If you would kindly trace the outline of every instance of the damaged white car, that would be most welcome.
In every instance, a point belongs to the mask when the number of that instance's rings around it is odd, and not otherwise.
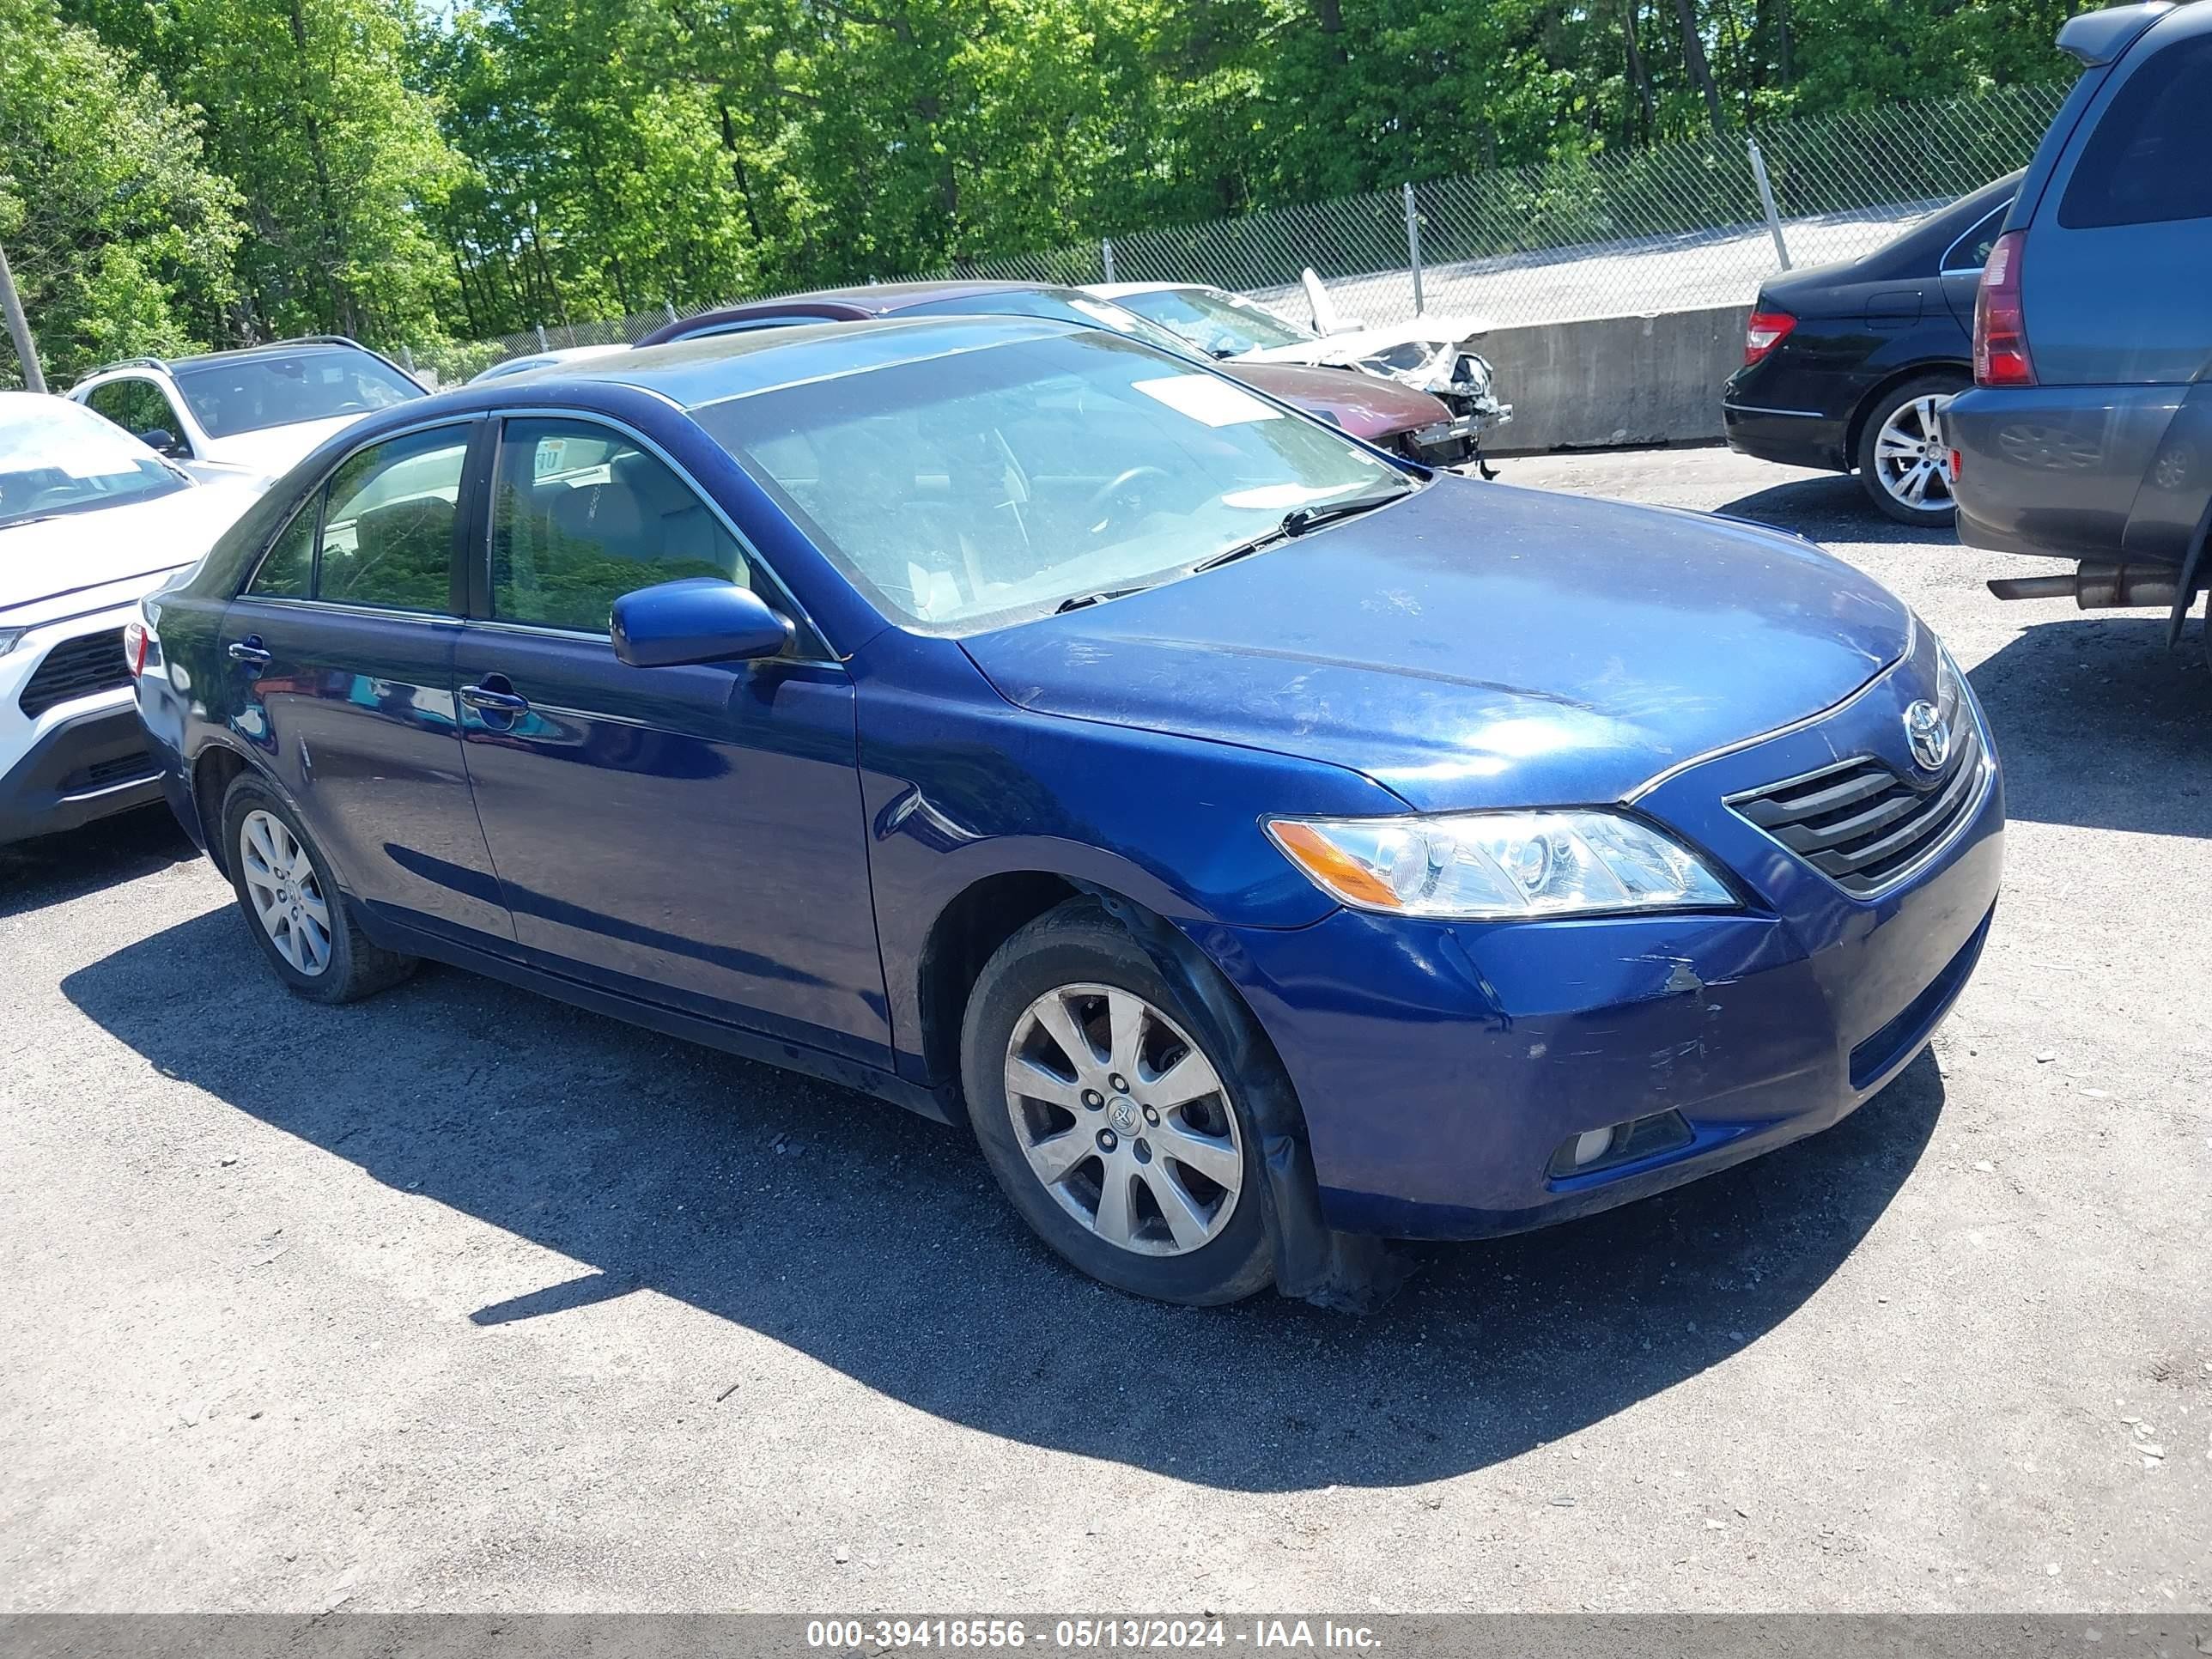
[[[1319,277],[1309,269],[1303,285],[1316,326],[1299,325],[1241,295],[1200,283],[1121,283],[1091,285],[1086,291],[1164,325],[1217,359],[1346,368],[1390,379],[1439,398],[1452,412],[1453,435],[1466,446],[1462,459],[1478,462],[1486,435],[1511,419],[1511,407],[1497,398],[1492,365],[1474,348],[1474,341],[1490,329],[1486,319],[1422,315],[1402,324],[1375,327],[1337,317]]]

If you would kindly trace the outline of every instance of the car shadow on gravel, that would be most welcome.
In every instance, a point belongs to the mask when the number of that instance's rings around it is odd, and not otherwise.
[[[1828,474],[1780,483],[1730,501],[1713,509],[1717,515],[1766,526],[1820,542],[1942,544],[1956,549],[1957,537],[1949,526],[1935,529],[1915,527],[1891,519],[1873,504],[1856,476]]]
[[[2190,618],[2177,649],[2166,651],[2165,618],[2077,612],[2069,605],[2051,621],[2037,623],[1972,669],[1969,676],[1984,706],[2003,763],[2009,817],[2170,836],[2212,836],[2212,672],[2208,672],[2199,618]]]
[[[560,1319],[568,1310],[649,1289],[786,1344],[922,1413],[995,1436],[1118,1462],[1218,1488],[1260,1492],[1422,1484],[1510,1458],[1656,1395],[1741,1352],[1826,1285],[1917,1165],[1943,1105],[1938,1069],[1924,1054],[1881,1096],[1832,1131],[1660,1198],[1542,1232],[1485,1244],[1421,1249],[1417,1275],[1382,1313],[1354,1319],[1267,1297],[1217,1311],[1155,1306],[1092,1285],[1047,1255],[1003,1204],[967,1136],[842,1090],[675,1042],[471,975],[434,969],[368,1003],[328,1010],[278,995],[240,918],[224,907],[124,948],[63,981],[70,1000],[161,1070],[373,1176],[585,1264],[526,1292],[474,1305],[466,1253],[448,1257],[454,1283],[417,1286],[425,1324],[384,1338],[447,1346],[475,1328]],[[696,1382],[721,1414],[773,1413],[736,1362]],[[313,1255],[369,1259],[343,1237],[322,1237]],[[258,1281],[257,1297],[286,1294],[282,1276]]]
[[[118,884],[198,856],[196,851],[167,807],[155,805],[105,819],[69,832],[0,847],[0,920],[72,900],[99,888]]]

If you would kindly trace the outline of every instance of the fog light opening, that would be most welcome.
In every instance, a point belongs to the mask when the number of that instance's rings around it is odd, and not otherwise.
[[[1695,1137],[1687,1122],[1678,1111],[1669,1110],[1571,1135],[1560,1143],[1549,1161],[1547,1172],[1551,1178],[1587,1176],[1644,1160],[1689,1146]]]
[[[1628,1124],[1619,1124],[1600,1129],[1585,1132],[1575,1137],[1571,1144],[1571,1161],[1572,1167],[1578,1170],[1598,1161],[1629,1127]]]

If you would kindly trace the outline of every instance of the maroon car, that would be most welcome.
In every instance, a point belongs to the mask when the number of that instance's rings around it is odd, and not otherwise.
[[[957,280],[898,283],[819,290],[720,308],[660,326],[636,343],[642,347],[750,329],[815,321],[859,320],[894,315],[1006,314],[1044,317],[1108,328],[1184,356],[1193,355],[1188,343],[1164,327],[1110,302],[1066,287],[1006,282]],[[1264,393],[1328,421],[1354,436],[1428,465],[1454,465],[1469,459],[1473,444],[1443,403],[1425,392],[1347,368],[1219,362],[1209,366]]]

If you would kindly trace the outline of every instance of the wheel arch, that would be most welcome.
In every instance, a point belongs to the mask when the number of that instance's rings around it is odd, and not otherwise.
[[[1405,1266],[1374,1240],[1336,1233],[1323,1222],[1303,1109],[1272,1040],[1243,994],[1190,933],[1145,905],[1091,879],[1044,870],[1002,871],[969,884],[941,909],[927,933],[919,964],[923,1046],[934,1075],[957,1078],[961,1027],[977,977],[991,954],[1022,927],[1073,896],[1092,898],[1146,951],[1164,977],[1204,1011],[1224,1040],[1261,1133],[1265,1197],[1272,1218],[1276,1285],[1283,1294],[1347,1310],[1368,1311],[1388,1299],[1404,1276]]]
[[[190,779],[191,795],[201,830],[201,837],[209,857],[226,879],[233,875],[222,831],[222,803],[236,777],[252,769],[266,779],[265,770],[253,764],[241,750],[228,743],[210,740],[193,760]]]
[[[1856,472],[1859,447],[1865,427],[1874,410],[1897,389],[1914,380],[1934,374],[1950,374],[1957,379],[1962,389],[1973,384],[1971,363],[1962,359],[1930,358],[1893,370],[1860,397],[1846,423],[1844,448],[1851,471]]]

